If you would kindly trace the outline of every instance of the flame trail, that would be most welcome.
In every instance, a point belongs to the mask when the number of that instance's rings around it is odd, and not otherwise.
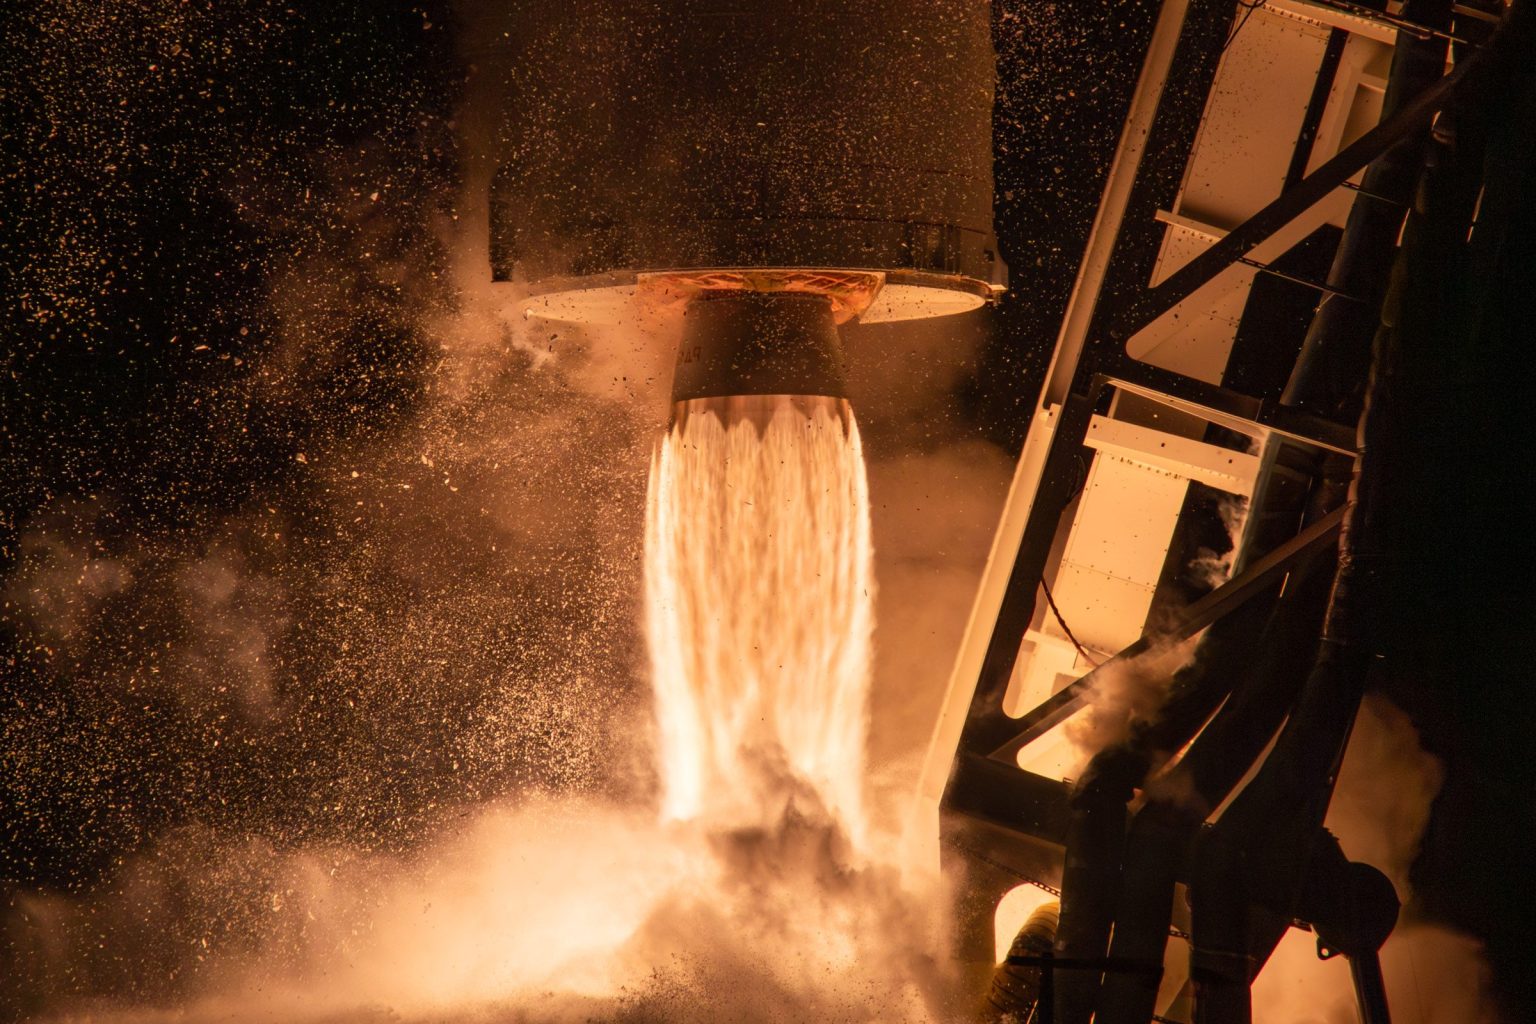
[[[873,586],[868,491],[858,431],[845,400],[785,395],[696,400],[681,404],[675,425],[660,443],[652,466],[646,540],[647,621],[660,740],[664,817],[724,828],[773,828],[787,811],[829,814],[859,849],[867,833],[862,794],[873,625]]]

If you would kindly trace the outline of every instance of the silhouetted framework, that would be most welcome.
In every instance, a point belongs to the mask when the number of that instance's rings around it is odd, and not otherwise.
[[[1086,298],[1093,306],[1066,393],[1041,402],[1053,425],[996,619],[971,626],[990,630],[940,811],[945,857],[969,882],[961,900],[962,958],[989,955],[991,914],[1002,892],[1028,880],[1061,890],[1052,948],[1008,957],[1012,990],[1031,992],[1033,1022],[1143,1024],[1155,1017],[1170,930],[1190,941],[1189,982],[1168,1013],[1207,1024],[1247,1024],[1251,982],[1289,926],[1301,923],[1316,932],[1320,956],[1349,957],[1363,1021],[1381,1024],[1389,1019],[1377,951],[1395,926],[1399,905],[1391,882],[1372,866],[1349,861],[1322,823],[1367,677],[1383,643],[1386,596],[1408,551],[1401,519],[1417,498],[1396,468],[1420,458],[1414,447],[1437,413],[1425,405],[1451,358],[1493,358],[1477,348],[1479,281],[1514,256],[1498,218],[1531,198],[1519,191],[1521,101],[1536,63],[1530,0],[1502,14],[1436,0],[1411,0],[1397,17],[1357,4],[1316,5],[1397,33],[1379,124],[1319,163],[1311,152],[1341,49],[1339,27],[1328,40],[1281,194],[1148,288],[1146,260],[1119,243]],[[1157,595],[1143,636],[1030,708],[1004,710],[1037,614],[1037,592],[1061,562],[1065,519],[1083,492],[1084,465],[1099,455],[1089,433],[1127,408],[1147,410],[1207,441],[1239,435],[1271,438],[1231,578],[1190,602]],[[1228,365],[1221,385],[1131,358],[1125,343],[1173,310],[1198,308],[1201,289],[1238,264],[1310,287],[1315,309],[1295,359]],[[1154,648],[1204,632],[1197,653],[1172,675],[1160,714],[1101,750],[1070,784],[1020,767],[1020,757],[1083,707],[1098,682]],[[1203,98],[1246,12],[1229,4],[1170,1],[1163,15],[1180,19],[1179,60],[1153,46],[1139,89]],[[1149,217],[1163,199],[1148,181],[1178,179],[1155,159],[1181,161],[1190,148],[1187,119],[1159,110],[1135,185],[1117,194],[1112,179],[1097,228]],[[1322,256],[1331,261],[1322,280],[1250,254],[1344,186],[1354,193],[1347,220]],[[1018,980],[1025,969],[1043,971],[1032,988]],[[1177,885],[1187,886],[1188,912],[1175,903]],[[1079,655],[1089,655],[1061,622]]]

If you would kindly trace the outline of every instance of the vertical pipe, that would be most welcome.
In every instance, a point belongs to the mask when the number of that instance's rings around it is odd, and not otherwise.
[[[1096,758],[1094,767],[1100,769],[1073,793],[1062,881],[1061,915],[1055,942],[1056,955],[1073,960],[1090,960],[1105,957],[1119,893],[1121,860],[1132,783],[1128,772],[1116,765],[1103,765]],[[1056,1014],[1058,1024],[1087,1024],[1091,1016],[1101,976],[1097,970],[1077,969],[1067,971],[1059,981]]]
[[[1149,804],[1136,815],[1129,831],[1122,878],[1123,897],[1117,916],[1110,951],[1111,959],[1162,963],[1167,943],[1177,881],[1200,818],[1171,803]],[[1094,1019],[1103,1024],[1142,1024],[1153,1014],[1162,974],[1107,973]]]
[[[1378,955],[1373,952],[1352,956],[1349,959],[1362,1024],[1390,1024],[1388,1002]]]
[[[1252,1021],[1251,984],[1258,968],[1250,950],[1257,948],[1266,956],[1289,922],[1273,914],[1254,914],[1254,871],[1244,851],[1221,832],[1221,824],[1228,820],[1224,817],[1215,829],[1201,835],[1196,844],[1189,882],[1191,925],[1190,974],[1195,996],[1194,1024],[1248,1024]]]
[[[1326,282],[1329,288],[1308,330],[1296,368],[1281,400],[1327,417],[1348,417],[1352,412],[1370,360],[1370,346],[1391,265],[1391,257],[1429,137],[1427,127],[1410,135],[1372,162],[1366,170],[1361,192],[1353,203]],[[1401,32],[1391,65],[1382,114],[1383,121],[1439,79],[1445,70],[1447,42],[1440,38],[1412,38]],[[1449,25],[1452,0],[1409,0],[1403,17],[1438,28]]]

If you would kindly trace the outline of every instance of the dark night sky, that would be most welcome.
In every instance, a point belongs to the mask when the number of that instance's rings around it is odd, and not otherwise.
[[[607,787],[614,742],[602,724],[640,699],[621,685],[639,653],[611,624],[632,612],[633,553],[604,537],[637,535],[647,442],[640,426],[599,405],[564,402],[559,382],[529,387],[527,356],[515,354],[468,399],[442,400],[459,379],[434,330],[456,305],[440,230],[458,193],[461,157],[453,119],[465,77],[447,4],[209,2],[118,5],[54,0],[1,15],[0,102],[6,160],[0,179],[0,635],[4,709],[0,735],[0,886],[80,889],[175,825],[259,832],[286,844],[333,836],[383,849],[409,846],[430,818],[537,775],[551,789]],[[1535,635],[1522,571],[1531,508],[1487,485],[1411,578],[1437,612],[1419,612],[1421,665],[1387,681],[1450,770],[1420,874],[1429,911],[1490,937],[1513,1006],[1530,1005],[1525,921],[1508,894],[1535,861],[1526,640]],[[1001,4],[997,198],[1014,288],[967,399],[975,419],[996,439],[1016,446],[1072,279],[1154,5]],[[1524,396],[1491,365],[1471,377],[1489,396],[1433,478],[1516,482],[1530,466],[1517,409]],[[470,442],[488,421],[540,423],[488,450]],[[585,687],[591,711],[575,718],[543,692]],[[576,651],[561,679],[530,671],[552,650]],[[513,567],[489,554],[496,541],[530,552]],[[526,699],[506,706],[496,681],[516,677]],[[416,681],[405,690],[369,684],[386,674]]]
[[[43,5],[9,23],[6,69],[9,151],[21,157],[5,180],[7,301],[5,559],[11,579],[28,579],[50,543],[81,548],[69,555],[116,566],[94,591],[96,602],[140,605],[129,615],[96,605],[69,609],[74,626],[48,645],[18,620],[14,590],[6,622],[17,697],[28,702],[9,736],[30,755],[8,774],[8,873],[24,881],[79,882],[114,855],[208,804],[211,791],[244,790],[237,817],[270,800],[260,779],[271,770],[223,755],[182,760],[208,729],[238,731],[238,698],[216,698],[196,713],[83,684],[95,676],[160,674],[140,636],[91,635],[97,625],[142,616],[174,645],[180,623],[156,585],[161,568],[203,551],[261,495],[303,492],[305,467],[294,459],[390,429],[421,394],[432,366],[428,340],[411,327],[421,305],[444,300],[434,273],[429,217],[454,180],[452,43],[420,10],[375,11],[365,3],[298,15],[268,4],[187,5],[143,4],[132,14],[88,4]],[[359,251],[364,235],[380,234],[378,257],[360,264],[332,309],[317,309],[298,352],[269,299],[274,286],[295,274],[318,273]],[[377,226],[357,210],[379,188],[409,197]],[[243,530],[228,542],[232,561],[285,558]],[[412,248],[426,254],[404,286],[388,281],[386,258]],[[280,616],[255,593],[231,597],[236,614]],[[311,529],[301,498],[288,532]],[[63,782],[56,775],[73,761],[85,777]]]
[[[255,830],[289,843],[334,836],[385,849],[412,842],[425,818],[536,773],[547,786],[596,785],[602,716],[635,696],[601,679],[631,677],[629,639],[609,628],[576,642],[572,632],[622,616],[632,588],[595,582],[634,571],[592,534],[635,535],[646,460],[633,429],[605,430],[598,408],[560,404],[559,382],[526,383],[527,358],[510,357],[465,396],[434,331],[456,308],[440,231],[459,193],[454,115],[465,72],[444,5],[158,3],[122,7],[54,2],[8,16],[3,64],[7,154],[0,227],[6,290],[0,531],[6,690],[0,872],[13,885],[79,887],[173,825]],[[517,708],[503,704],[498,679],[526,677],[554,649],[574,651],[567,681],[542,670]],[[540,693],[598,687],[584,721]],[[541,426],[483,443],[485,424],[507,419]],[[516,565],[492,556],[496,543],[527,550]],[[408,689],[374,684],[385,677],[414,680]],[[552,472],[581,452],[577,472]]]

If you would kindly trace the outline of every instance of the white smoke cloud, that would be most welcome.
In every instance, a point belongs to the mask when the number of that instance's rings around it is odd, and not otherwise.
[[[1381,695],[1367,695],[1357,717],[1326,820],[1349,858],[1371,864],[1391,879],[1405,905],[1397,927],[1379,954],[1394,1024],[1495,1024],[1499,1020],[1479,942],[1418,918],[1408,875],[1444,773],[1438,760],[1423,750],[1408,716]],[[1326,962],[1317,960],[1314,935],[1291,929],[1254,984],[1253,997],[1255,1024],[1356,1024],[1355,996],[1348,964],[1342,956]]]
[[[1135,725],[1155,721],[1167,698],[1169,685],[1175,674],[1193,655],[1199,639],[1197,635],[1180,642],[1156,642],[1146,651],[1135,657],[1111,662],[1096,671],[1085,695],[1087,707],[1065,723],[1064,733],[1081,752],[1084,766],[1094,754],[1129,739]]]
[[[534,797],[515,805],[487,805],[466,822],[442,829],[435,845],[408,857],[364,855],[347,846],[313,846],[286,852],[255,840],[234,844],[193,828],[167,837],[116,875],[108,891],[89,903],[35,894],[18,899],[11,940],[25,946],[39,986],[58,988],[39,1020],[222,1021],[369,1019],[576,1021],[593,1017],[629,1021],[927,1021],[944,1018],[943,987],[948,980],[932,943],[932,904],[901,889],[888,871],[847,867],[836,835],[814,820],[791,817],[777,831],[710,837],[699,831],[663,827],[645,810],[575,800]],[[88,979],[114,996],[69,996]]]

